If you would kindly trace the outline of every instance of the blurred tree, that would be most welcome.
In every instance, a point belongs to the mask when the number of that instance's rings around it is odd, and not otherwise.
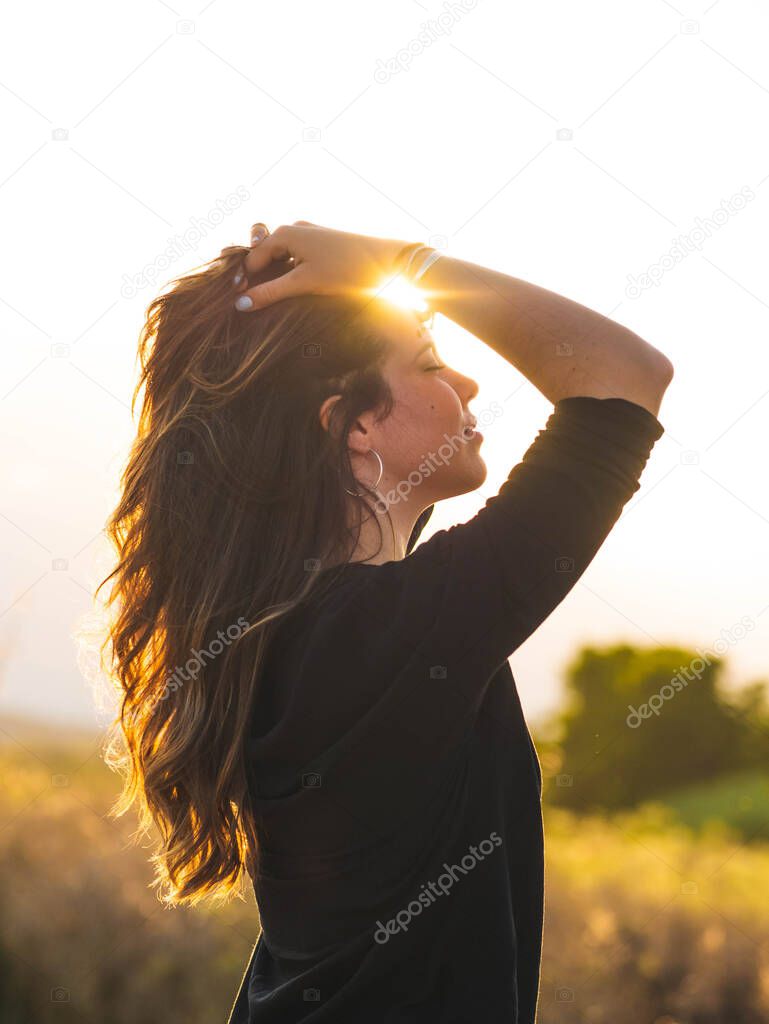
[[[689,784],[705,781],[750,768],[769,770],[769,721],[765,682],[754,683],[729,700],[718,687],[724,664],[721,658],[677,647],[640,648],[621,644],[600,649],[583,647],[567,670],[568,705],[550,724],[560,737],[561,761],[557,775],[549,780],[545,796],[551,803],[583,811],[628,807]]]

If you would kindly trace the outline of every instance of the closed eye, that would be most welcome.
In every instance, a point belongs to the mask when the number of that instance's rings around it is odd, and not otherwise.
[[[442,365],[437,366],[433,366],[425,368],[425,372],[432,372],[446,369],[446,366]]]

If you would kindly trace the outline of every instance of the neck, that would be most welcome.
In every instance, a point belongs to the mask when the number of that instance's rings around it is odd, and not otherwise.
[[[403,559],[406,555],[407,545],[416,521],[421,510],[415,507],[411,507],[405,502],[399,502],[388,507],[389,517],[382,509],[378,515],[370,499],[365,499],[365,507],[362,511],[362,520],[357,544],[349,560],[355,562],[365,562],[369,564],[381,564],[391,561]],[[350,509],[351,523],[357,522],[358,511]]]

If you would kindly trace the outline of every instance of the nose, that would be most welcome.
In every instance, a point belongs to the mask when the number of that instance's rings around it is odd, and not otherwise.
[[[479,392],[479,385],[474,379],[470,377],[457,372],[458,381],[456,389],[463,399],[463,404],[466,404],[477,396]]]

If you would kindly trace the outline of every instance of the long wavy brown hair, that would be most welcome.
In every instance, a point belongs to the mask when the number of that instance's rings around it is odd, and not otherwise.
[[[154,839],[154,885],[163,903],[192,905],[207,896],[222,900],[236,892],[244,867],[253,878],[258,856],[259,824],[250,805],[244,752],[260,680],[272,637],[281,621],[335,574],[316,571],[345,563],[356,544],[364,509],[344,495],[357,489],[344,439],[357,416],[367,409],[387,417],[394,401],[381,371],[390,346],[376,326],[380,299],[302,296],[245,315],[234,310],[232,280],[248,250],[234,245],[208,264],[179,279],[149,304],[139,340],[140,372],[131,410],[142,397],[136,435],[122,476],[120,499],[106,526],[117,556],[115,567],[96,589],[111,584],[105,605],[109,620],[101,661],[118,687],[119,712],[112,724],[104,760],[123,775],[124,789],[110,812],[115,818],[138,804],[140,833]],[[339,393],[327,431],[319,421],[321,402]],[[288,264],[277,264],[249,281],[249,286],[286,272]]]

